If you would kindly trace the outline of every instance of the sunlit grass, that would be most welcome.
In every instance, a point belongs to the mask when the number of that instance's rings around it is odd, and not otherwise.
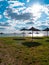
[[[48,37],[43,37],[39,38],[37,37],[32,39],[31,37],[24,37],[26,38],[20,37],[3,37],[1,38],[0,39],[0,65],[49,65],[49,37],[47,38]]]

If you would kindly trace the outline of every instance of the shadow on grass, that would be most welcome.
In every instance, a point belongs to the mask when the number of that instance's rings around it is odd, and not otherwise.
[[[38,37],[33,37],[33,39],[42,39],[44,38]]]
[[[46,40],[46,42],[49,42],[49,40]]]
[[[30,47],[36,47],[40,45],[41,45],[41,43],[35,42],[25,42],[21,43],[25,46]]]
[[[15,38],[12,40],[25,40],[25,38]]]

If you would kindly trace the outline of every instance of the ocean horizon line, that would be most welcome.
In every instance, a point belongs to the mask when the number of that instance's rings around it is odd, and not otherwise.
[[[28,36],[32,37],[32,32],[23,32],[21,33],[10,33],[0,34],[0,37],[11,37],[16,36],[20,36],[20,37],[24,35],[24,36]],[[33,32],[33,37],[39,36],[37,37],[47,36],[47,32],[45,31],[46,32],[41,32],[37,31],[39,32],[35,31],[37,32]],[[49,35],[49,30],[48,32],[48,37]]]

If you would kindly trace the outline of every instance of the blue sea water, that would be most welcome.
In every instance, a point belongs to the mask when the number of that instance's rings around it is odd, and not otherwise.
[[[21,33],[14,33],[16,34],[12,33],[8,33],[0,34],[0,37],[15,37],[17,36],[20,37],[18,36],[22,37],[23,35],[28,36],[32,36],[32,31],[30,35],[29,32],[25,32],[25,34]],[[43,36],[47,36],[47,32],[45,31],[38,31],[38,34],[36,33],[37,31],[33,31],[33,36],[36,35],[38,35],[39,33],[39,36],[43,34]],[[49,30],[48,32],[48,37],[49,35]]]

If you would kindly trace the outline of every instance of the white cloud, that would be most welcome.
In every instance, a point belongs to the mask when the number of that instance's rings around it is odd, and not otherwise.
[[[12,12],[15,13],[19,14],[18,15],[22,13],[19,11],[22,11],[26,9],[26,7],[21,7],[19,8],[12,8]]]
[[[5,29],[4,32],[7,33],[14,33],[16,31],[15,27],[17,22],[13,19],[14,20],[8,20],[5,22],[9,23],[10,26],[0,26],[0,28],[4,28]],[[4,25],[6,23],[4,22],[0,22],[0,23]],[[2,31],[3,31],[3,30],[2,29]]]
[[[48,16],[49,14],[49,5],[44,5],[43,9],[42,7],[42,11],[44,11]]]
[[[45,12],[46,15],[49,16],[49,5],[44,5],[36,4],[38,5],[35,4],[25,9],[22,13],[32,13],[33,18],[32,16],[33,20],[33,22],[37,21],[37,18],[38,20],[41,16],[42,12]]]
[[[9,1],[10,5],[9,8],[11,8],[12,9],[12,13],[17,13],[19,16],[20,14],[24,14],[24,13],[32,13],[32,16],[31,19],[25,20],[23,21],[23,20],[15,20],[13,19],[11,20],[11,18],[10,17],[8,17],[8,14],[7,11],[4,12],[4,14],[6,17],[7,18],[10,19],[10,20],[7,21],[12,26],[8,27],[8,30],[10,29],[11,31],[13,27],[13,30],[15,30],[15,27],[21,28],[26,26],[24,26],[27,22],[30,22],[30,21],[35,23],[35,26],[40,26],[40,25],[47,25],[46,21],[49,21],[49,17],[47,17],[47,19],[44,21],[45,23],[42,23],[41,20],[39,21],[36,20],[43,16],[41,16],[42,12],[45,12],[45,14],[49,16],[49,5],[40,5],[39,3],[38,5],[35,4],[29,7],[28,7],[27,8],[24,6],[24,3],[18,2],[18,1]],[[14,8],[14,6],[23,6],[19,8]],[[11,4],[12,2],[13,4]],[[20,11],[22,11],[20,12]],[[31,20],[32,19],[32,21]],[[36,6],[35,5],[36,5]],[[48,19],[48,20],[47,20]],[[18,25],[17,24],[18,24]],[[32,24],[33,25],[33,24]],[[16,26],[17,25],[17,26]],[[31,26],[31,25],[30,25]]]
[[[16,27],[17,28],[21,29],[22,27],[26,27],[26,23],[30,20],[26,20],[24,21],[22,20],[18,21],[20,20],[16,20],[12,19],[14,20],[10,20],[6,21],[9,23],[10,26],[6,29],[9,30],[13,31],[11,30],[13,29],[14,31]],[[17,30],[17,29],[16,28],[16,30]]]
[[[24,12],[21,13],[32,13],[32,17],[33,15],[32,20],[33,18],[35,22],[39,17],[40,19],[41,14],[40,10],[41,12],[40,7],[41,7],[43,6],[39,6],[39,10],[38,8],[36,11],[35,7],[32,6],[30,7],[29,7],[22,11]],[[37,9],[38,7],[38,6],[36,7]]]
[[[15,19],[11,20],[11,19],[6,21],[9,23],[10,27],[15,27],[17,22],[16,21]]]
[[[4,25],[5,22],[0,22],[0,23]]]
[[[0,15],[0,20],[2,17],[2,15]]]
[[[16,9],[18,9],[18,11],[26,9],[26,7],[21,7]]]
[[[0,28],[8,29],[7,28],[9,27],[7,26],[0,26]]]
[[[30,0],[27,0],[27,2],[30,2]]]
[[[22,3],[18,1],[9,1],[7,2],[11,5],[8,7],[13,8],[15,6],[24,6],[24,3]]]
[[[19,9],[12,8],[12,12],[15,13],[20,14],[18,10]]]
[[[7,10],[5,10],[3,14],[6,18],[10,19],[12,18],[8,16]]]

